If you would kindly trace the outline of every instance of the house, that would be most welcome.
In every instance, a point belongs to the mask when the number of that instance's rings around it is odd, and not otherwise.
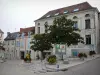
[[[6,58],[9,59],[17,59],[17,55],[16,44],[16,40],[17,34],[20,32],[15,32],[13,33],[7,32],[7,36],[4,40],[4,44],[6,45],[4,45],[6,53]]]
[[[0,42],[2,42],[3,44],[4,33],[0,28]]]
[[[29,27],[27,28],[20,28],[20,32],[17,36],[16,41],[16,49],[18,52],[19,50],[18,55],[20,59],[24,59],[26,55],[26,53],[30,53],[31,54],[31,58],[34,59],[35,59],[35,52],[34,51],[30,49],[31,43],[30,45],[31,39],[33,35],[31,35],[32,32],[35,33],[35,27]]]
[[[68,20],[69,19],[73,19],[71,20],[76,21],[76,26],[74,27],[78,27],[81,31],[80,34],[84,39],[85,44],[79,43],[77,44],[79,45],[71,45],[70,47],[66,47],[66,50],[64,51],[65,55],[69,56],[73,56],[74,54],[72,53],[77,52],[89,52],[91,50],[95,50],[97,53],[100,52],[99,49],[100,43],[99,39],[100,35],[100,29],[99,24],[100,26],[99,20],[100,22],[100,18],[99,14],[100,15],[99,11],[96,7],[92,7],[88,2],[82,2],[84,3],[77,4],[70,6],[66,7],[53,10],[50,11],[45,14],[40,18],[36,20],[35,21],[35,34],[38,34],[45,33],[45,28],[44,24],[47,23],[49,24],[47,25],[52,25],[54,19],[63,15],[67,15]],[[54,52],[52,53],[57,54],[56,48],[54,46],[53,51]]]

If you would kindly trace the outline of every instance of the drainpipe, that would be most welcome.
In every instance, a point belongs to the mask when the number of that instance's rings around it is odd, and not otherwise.
[[[95,15],[94,16],[94,23],[95,35],[95,47],[94,45],[96,52],[97,50],[96,39],[96,26],[95,22],[96,24],[95,19]],[[94,10],[94,15],[95,13],[95,12]]]
[[[26,54],[26,36],[25,38],[25,56]]]

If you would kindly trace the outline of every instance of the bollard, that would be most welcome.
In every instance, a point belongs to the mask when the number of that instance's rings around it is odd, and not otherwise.
[[[57,63],[57,71],[59,71],[59,65]]]

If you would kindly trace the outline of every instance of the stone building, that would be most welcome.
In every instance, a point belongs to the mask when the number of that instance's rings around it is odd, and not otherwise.
[[[80,34],[84,39],[85,44],[80,43],[77,45],[71,45],[70,47],[66,47],[65,54],[68,56],[72,56],[74,52],[85,51],[95,50],[98,54],[99,51],[100,41],[99,42],[100,38],[99,40],[100,34],[100,23],[99,25],[100,18],[98,14],[99,14],[99,10],[95,7],[93,7],[87,2],[82,2],[84,3],[77,4],[70,6],[62,8],[60,8],[53,10],[50,11],[45,14],[40,18],[36,20],[35,21],[35,34],[38,34],[45,33],[45,27],[44,25],[47,21],[48,25],[52,25],[54,19],[58,17],[63,15],[67,15],[67,18],[77,22],[75,26],[76,27],[77,27],[81,30]],[[55,54],[57,53],[55,49],[55,48],[54,46],[53,53]]]

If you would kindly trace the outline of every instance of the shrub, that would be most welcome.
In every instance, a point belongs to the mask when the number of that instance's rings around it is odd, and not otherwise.
[[[94,51],[89,51],[89,55],[91,56],[97,53]]]
[[[93,51],[92,50],[93,54],[97,54],[95,53],[97,52]]]
[[[93,54],[93,52],[91,51],[89,51],[89,55],[92,56]]]
[[[55,64],[57,60],[56,61],[56,56],[54,55],[50,55],[47,59],[47,60],[49,63],[50,64]]]
[[[78,56],[80,58],[84,57],[83,56],[83,53],[79,53]]]
[[[26,57],[24,59],[25,62],[28,61],[30,62],[31,60],[30,54],[26,54]]]
[[[87,56],[85,52],[83,55],[86,59],[87,57]]]

